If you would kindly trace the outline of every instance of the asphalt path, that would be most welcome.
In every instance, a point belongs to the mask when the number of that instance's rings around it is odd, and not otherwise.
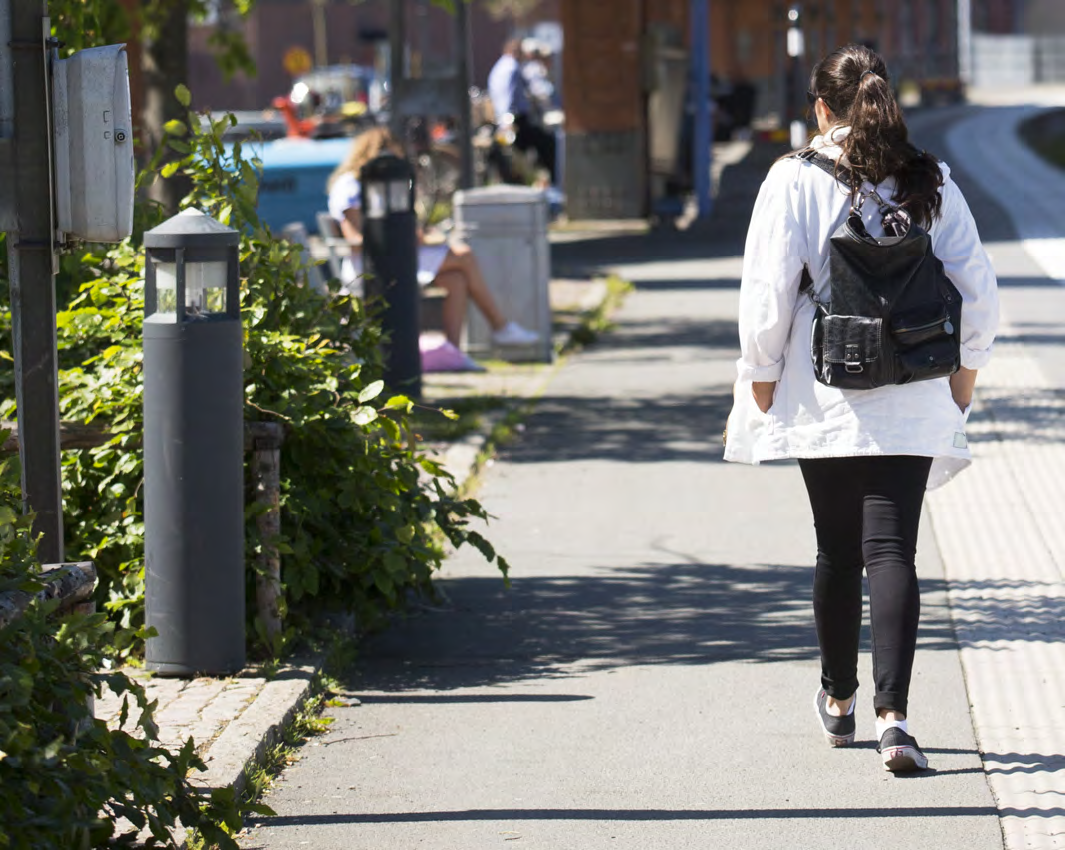
[[[813,542],[809,508],[794,464],[741,467],[721,462],[719,431],[731,402],[737,288],[744,231],[768,153],[757,148],[749,159],[724,172],[715,218],[698,236],[609,239],[558,247],[554,261],[563,269],[610,266],[638,284],[609,337],[564,364],[517,441],[505,449],[484,476],[479,496],[495,517],[487,533],[515,567],[509,590],[474,554],[460,553],[447,562],[441,605],[424,608],[366,644],[346,684],[363,704],[332,709],[332,730],[310,742],[265,799],[279,814],[262,820],[241,842],[248,848],[488,848],[510,843],[543,848],[809,848],[922,846],[992,850],[1004,846],[999,816],[976,745],[942,562],[928,526],[918,546],[923,603],[921,636],[911,697],[913,729],[929,755],[934,770],[907,778],[884,773],[875,750],[868,653],[861,657],[857,745],[836,751],[823,744],[811,707],[819,670],[809,604]],[[1001,203],[956,161],[951,162],[986,239],[1010,273],[1003,280],[1004,302],[1014,327],[1065,371],[1054,311],[1065,305],[1043,270],[1024,250]],[[947,156],[949,131],[974,113],[967,107],[922,116],[913,123],[920,143]]]

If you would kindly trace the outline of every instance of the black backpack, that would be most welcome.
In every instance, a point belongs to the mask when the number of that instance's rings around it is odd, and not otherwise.
[[[808,271],[804,268],[801,289],[816,305],[810,351],[816,377],[820,383],[843,389],[865,389],[950,376],[960,368],[960,328],[962,297],[933,253],[929,234],[912,220],[907,210],[885,201],[875,193],[861,194],[861,183],[850,170],[811,149],[796,155],[842,181],[851,191],[852,203],[848,216],[830,238],[828,262],[829,300],[817,300]],[[860,212],[862,203],[870,197],[878,204],[886,236],[874,239],[866,230]]]

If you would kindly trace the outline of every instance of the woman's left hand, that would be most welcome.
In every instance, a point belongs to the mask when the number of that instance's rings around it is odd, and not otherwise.
[[[767,413],[772,405],[775,392],[776,382],[752,382],[752,392],[756,403],[759,409],[763,413]]]

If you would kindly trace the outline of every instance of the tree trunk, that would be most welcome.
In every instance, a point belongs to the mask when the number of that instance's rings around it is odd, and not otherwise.
[[[177,85],[188,84],[188,0],[155,0],[141,13],[150,16],[151,25],[144,29],[142,64],[144,91],[144,100],[142,122],[145,146],[149,152],[156,150],[162,141],[165,123],[172,120],[187,121],[187,111],[176,98],[174,93]],[[179,173],[166,180],[159,178],[148,188],[149,197],[160,203],[168,216],[176,214],[181,199],[190,191],[188,181]],[[163,163],[180,158],[179,154],[169,151],[163,159]]]
[[[144,150],[141,146],[143,139],[142,127],[143,121],[144,88],[143,77],[143,52],[141,46],[141,19],[140,0],[119,0],[126,12],[129,23],[129,35],[127,46],[131,99],[131,107],[135,138],[138,144],[138,162],[145,161]]]

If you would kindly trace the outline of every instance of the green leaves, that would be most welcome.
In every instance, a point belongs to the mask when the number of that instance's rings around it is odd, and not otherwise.
[[[259,221],[255,207],[259,177],[258,164],[221,139],[233,118],[192,113],[168,126],[164,146],[182,154],[165,167],[157,154],[150,177],[184,175],[192,189],[182,205],[197,207],[239,230],[246,419],[286,423],[286,437],[281,449],[280,532],[265,539],[257,524],[265,508],[250,501],[245,512],[249,577],[259,566],[256,558],[271,548],[282,557],[283,597],[280,601],[287,633],[299,635],[325,611],[345,609],[369,625],[417,593],[432,594],[432,578],[443,562],[445,544],[476,546],[503,571],[506,562],[467,529],[469,521],[486,517],[478,502],[455,497],[453,476],[423,453],[409,418],[417,406],[408,396],[383,396],[380,325],[363,302],[335,291],[325,297],[308,286],[302,248],[277,237]],[[97,603],[115,629],[109,652],[120,659],[140,653],[144,641],[143,394],[144,230],[160,222],[157,208],[139,201],[135,237],[113,246],[87,245],[63,257],[58,278],[61,416],[65,419],[94,424],[114,435],[104,446],[63,453],[63,478],[69,552],[95,560],[99,575]],[[0,514],[0,560],[32,561],[32,547],[19,504]],[[13,415],[13,394],[6,370],[0,368],[0,419]],[[254,460],[249,453],[246,476],[249,501],[256,493]],[[10,332],[10,315],[0,312],[0,344]],[[249,633],[255,640],[255,602],[249,597]],[[268,655],[283,645],[262,642],[255,651]],[[186,88],[174,92],[181,103],[192,102]],[[0,274],[0,311],[7,302]]]
[[[171,136],[185,136],[188,132],[188,128],[184,122],[175,119],[166,122],[163,126],[164,131]]]
[[[358,401],[363,404],[377,397],[384,389],[384,380],[377,380],[362,389],[358,396]]]
[[[205,769],[189,738],[176,754],[159,745],[153,707],[141,686],[118,671],[103,672],[104,655],[115,628],[102,613],[53,618],[54,604],[31,604],[22,616],[0,631],[0,743],[0,847],[46,850],[131,844],[139,829],[149,827],[157,843],[170,844],[178,823],[211,838],[218,847],[237,850],[231,833],[240,827],[245,809],[232,794],[219,797],[190,783],[189,773]],[[29,583],[38,571],[28,518],[5,511],[0,518],[0,585]],[[122,700],[117,730],[91,715],[91,699],[102,696],[105,686]],[[0,461],[0,507],[9,508],[19,500],[16,463]]]

